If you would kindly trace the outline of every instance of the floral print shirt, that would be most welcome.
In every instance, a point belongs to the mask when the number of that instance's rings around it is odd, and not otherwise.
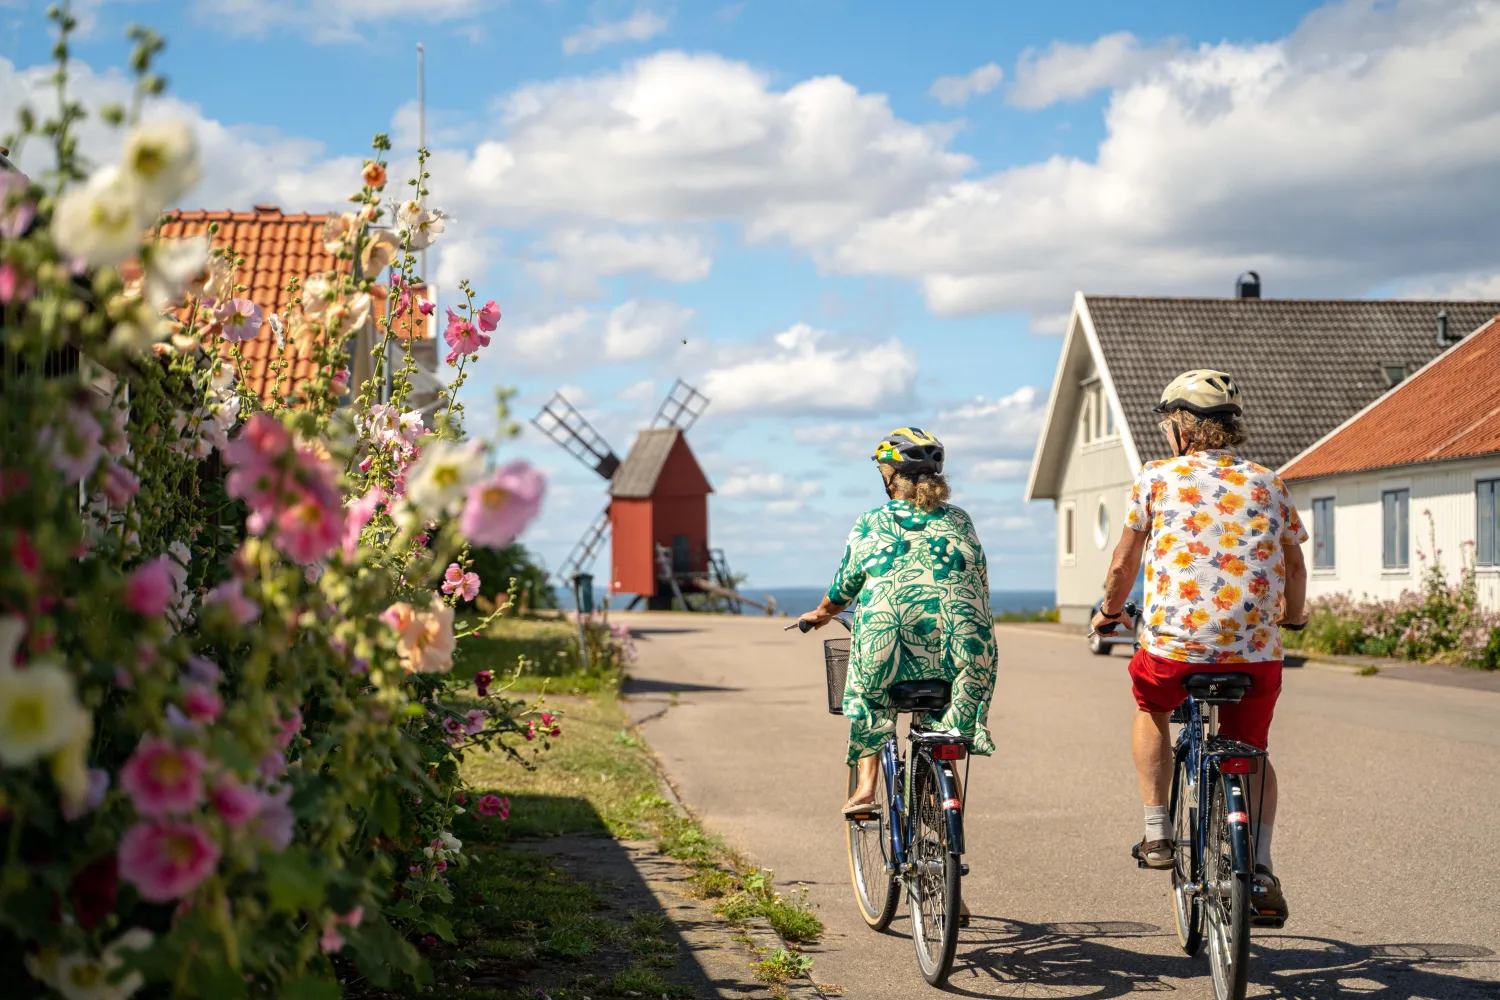
[[[1132,488],[1125,527],[1149,533],[1144,557],[1145,621],[1144,649],[1158,656],[1179,661],[1214,663],[1256,662],[1282,659],[1280,629],[1276,626],[1286,575],[1284,547],[1302,544],[1308,536],[1281,480],[1268,469],[1225,451],[1205,451],[1143,465]]]

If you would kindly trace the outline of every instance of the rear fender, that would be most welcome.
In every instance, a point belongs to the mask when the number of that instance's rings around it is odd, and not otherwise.
[[[1234,871],[1236,875],[1253,875],[1253,854],[1249,826],[1249,815],[1244,783],[1238,775],[1221,775],[1226,797],[1225,802]]]
[[[963,855],[964,850],[963,818],[962,803],[957,792],[957,783],[950,766],[944,763],[935,761],[939,777],[940,792],[949,845],[949,852],[955,856]]]

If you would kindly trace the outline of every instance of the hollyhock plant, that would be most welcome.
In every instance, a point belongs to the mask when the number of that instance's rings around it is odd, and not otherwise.
[[[205,830],[192,822],[154,819],[141,822],[127,830],[120,842],[117,854],[120,877],[135,886],[141,897],[151,902],[169,902],[189,894],[214,871],[222,851]]]
[[[346,559],[353,560],[358,549],[361,532],[370,521],[381,504],[386,502],[384,491],[378,485],[368,493],[350,503],[346,511],[343,524],[341,546]]]
[[[99,807],[107,796],[111,781],[109,772],[100,768],[90,768],[87,772],[85,794],[76,801],[64,798],[61,803],[61,808],[64,818],[70,822],[76,821]]]
[[[190,748],[179,748],[163,738],[147,736],[141,742],[120,771],[120,787],[131,799],[138,813],[143,816],[156,817],[189,812],[200,804],[204,797],[203,774],[206,762],[198,751]]]
[[[443,593],[450,595],[457,595],[466,601],[473,601],[478,594],[481,583],[479,576],[472,572],[465,572],[459,564],[453,562],[446,570],[442,587]]]
[[[488,689],[493,679],[493,673],[489,670],[482,670],[475,672],[474,681],[477,693],[482,698],[488,696]]]
[[[330,917],[329,921],[323,928],[320,939],[320,948],[326,953],[333,953],[339,951],[344,945],[345,941],[339,930],[340,926],[356,926],[362,921],[364,912],[363,906],[357,906],[349,912],[341,915],[335,914]]]
[[[110,506],[116,509],[124,509],[140,488],[140,479],[128,469],[116,463],[112,463],[105,468],[102,487],[105,497]]]
[[[487,479],[472,486],[469,490],[460,518],[460,529],[464,537],[472,543],[500,549],[512,542],[539,512],[545,491],[545,477],[525,460],[517,460],[502,467]]]
[[[7,767],[21,767],[58,752],[87,735],[91,722],[90,714],[79,703],[73,679],[69,673],[52,662],[33,660],[20,670],[0,663],[0,763]]]
[[[448,356],[448,363],[454,363],[459,356],[475,354],[482,347],[490,344],[490,336],[479,331],[472,322],[461,317],[450,308],[447,311],[447,325],[444,332],[444,339],[453,352]]]
[[[460,444],[442,440],[432,440],[427,443],[407,474],[406,498],[423,520],[458,512],[462,508],[468,488],[482,471],[482,454],[478,443]]]
[[[43,427],[39,436],[43,445],[50,448],[52,465],[72,483],[86,479],[98,464],[104,452],[101,442],[103,431],[93,414],[79,407],[69,407],[59,428]]]
[[[144,617],[152,618],[161,616],[173,601],[175,595],[174,566],[170,556],[161,555],[140,566],[127,577],[123,601],[128,609]]]
[[[466,712],[463,728],[464,733],[471,736],[480,734],[484,731],[489,717],[487,712],[479,709],[474,709]]]
[[[480,330],[486,332],[493,332],[498,326],[501,316],[501,312],[495,300],[490,300],[474,315]]]
[[[397,633],[396,650],[404,669],[409,673],[446,673],[451,667],[455,642],[453,632],[454,611],[434,594],[429,609],[418,609],[402,601],[392,606],[380,617]]]
[[[211,723],[217,720],[223,708],[223,701],[220,695],[209,688],[195,685],[184,688],[181,707],[188,719],[199,724]]]
[[[220,584],[203,597],[204,606],[222,605],[226,608],[232,621],[241,626],[250,625],[260,617],[260,608],[257,603],[244,596],[242,580],[232,577]]]
[[[510,805],[508,798],[502,798],[494,794],[486,794],[479,799],[478,806],[479,813],[486,817],[498,817],[503,820],[507,819]]]
[[[262,796],[258,791],[230,777],[220,778],[210,792],[210,801],[226,825],[231,828],[241,827],[260,814],[262,803]]]

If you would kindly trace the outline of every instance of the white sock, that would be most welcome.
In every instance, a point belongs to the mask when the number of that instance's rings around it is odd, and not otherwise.
[[[1173,836],[1167,806],[1145,806],[1145,840],[1149,841],[1162,840],[1171,840]]]
[[[1252,832],[1255,849],[1255,863],[1259,866],[1263,865],[1268,870],[1272,870],[1271,859],[1271,849],[1273,826],[1257,823],[1252,825]]]

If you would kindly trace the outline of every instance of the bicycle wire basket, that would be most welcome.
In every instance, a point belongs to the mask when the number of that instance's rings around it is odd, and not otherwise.
[[[823,640],[829,714],[842,715],[842,704],[846,683],[851,640],[848,636]]]

